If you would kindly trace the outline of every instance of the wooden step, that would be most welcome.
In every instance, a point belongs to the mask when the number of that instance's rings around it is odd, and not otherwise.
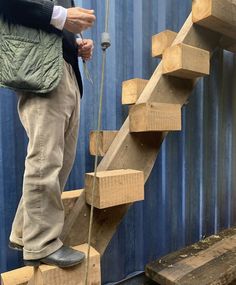
[[[181,104],[152,103],[141,103],[143,104],[138,104],[134,106],[130,109],[129,117],[130,123],[130,132],[139,132],[162,131],[181,131]]]
[[[21,268],[1,274],[1,285],[63,285],[67,284],[74,285],[80,285],[84,284],[85,272],[85,260],[83,263],[77,266],[65,269],[62,269],[54,266],[42,265],[34,270],[33,267],[25,267]],[[100,259],[100,254],[93,248],[91,248],[90,255],[89,280],[87,284],[94,285],[101,285]],[[73,248],[87,254],[87,244],[77,246]]]
[[[225,36],[223,36],[220,41],[220,44],[221,48],[222,48],[233,53],[236,53],[236,40]]]
[[[165,50],[171,46],[175,39],[177,35],[177,33],[170,30],[166,30],[162,32],[161,32],[158,34],[153,36],[152,39],[152,57],[162,58],[162,56]]]
[[[131,104],[135,104],[138,99],[146,86],[148,82],[148,80],[137,78],[133,79],[131,79],[123,82],[122,85],[122,104],[125,105]]]
[[[181,78],[192,79],[210,74],[210,55],[208,51],[191,46],[180,43],[182,44],[175,45],[167,49],[166,50],[163,55],[163,74],[170,75]]]
[[[99,133],[96,131],[91,131],[90,134],[90,154],[95,156],[97,153],[97,155],[102,157],[105,155],[113,141],[116,136],[118,132],[119,131],[100,131]],[[96,137],[98,133],[98,150],[97,152],[96,139],[97,139]]]
[[[84,190],[82,189],[78,190],[64,191],[61,196],[64,207],[65,217],[66,220],[67,218],[74,207],[75,204],[79,198],[82,194]]]
[[[135,170],[125,170],[118,170],[104,171],[98,172],[96,178],[96,183],[94,197],[94,206],[99,209],[102,209],[119,205],[131,203],[137,201],[144,200],[144,177],[143,172]],[[85,187],[86,199],[87,203],[91,205],[92,201],[92,191],[93,185],[94,173],[87,173],[85,179]]]
[[[165,284],[176,285],[198,285],[229,284],[236,279],[236,228],[232,228],[232,229],[224,231],[217,235],[214,235],[197,243],[165,256],[158,260],[147,265],[145,271],[147,276],[156,282],[161,285]]]
[[[236,2],[231,0],[193,0],[192,8],[193,22],[204,27],[212,30],[223,35],[236,39]]]

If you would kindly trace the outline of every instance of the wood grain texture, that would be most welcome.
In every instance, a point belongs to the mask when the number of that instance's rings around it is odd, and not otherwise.
[[[85,276],[85,271],[86,261],[76,266],[62,269],[54,266],[42,265],[35,269],[34,276],[33,275],[34,281],[34,285],[75,285],[80,285],[84,284]],[[90,259],[88,279],[88,285],[100,285],[101,283],[100,257],[99,253],[95,249],[91,248],[90,255]],[[79,246],[74,247],[75,250],[78,250],[87,254],[87,247],[88,249],[87,243]]]
[[[144,177],[143,172],[134,170],[115,170],[113,171],[102,171],[97,173],[96,177],[94,197],[94,203],[93,203],[96,208],[101,209],[112,207],[119,205],[130,203],[138,201],[144,200]],[[92,191],[93,187],[94,173],[87,173],[85,179],[85,184],[86,202],[91,205],[92,203]]]
[[[148,82],[148,80],[137,78],[133,79],[131,79],[123,82],[122,85],[122,103],[123,105],[134,104],[136,103],[139,97],[146,86]]]
[[[28,283],[28,282],[33,275],[33,268],[31,267],[23,267],[15,270],[14,270],[4,273],[1,274],[1,285],[27,285]]]
[[[145,136],[138,134],[130,134],[129,129],[129,118],[127,118],[106,154],[100,163],[98,169],[99,171],[119,169],[136,169],[144,172],[145,181],[147,180],[155,162],[158,152],[167,133],[163,132],[159,133],[146,133]],[[142,103],[153,102],[179,104],[183,105],[190,95],[195,85],[196,81],[163,76],[162,73],[162,63],[160,63],[139,98],[137,104]],[[112,208],[108,210],[97,210],[94,214],[94,225],[92,237],[92,244],[102,255],[106,248],[122,219],[129,208],[129,204]],[[220,37],[218,34],[193,25],[191,13],[186,22],[174,41],[173,45],[183,43],[213,52],[218,45]],[[88,230],[88,220],[90,209],[86,204],[84,194],[78,200],[74,209],[74,213],[68,221],[73,226],[71,227],[65,224],[66,230],[63,236],[64,243],[74,245],[86,242]]]
[[[183,249],[165,256],[158,260],[147,265],[146,268],[146,275],[153,280],[161,284],[182,285],[195,285],[202,284],[200,285],[221,284],[228,284],[236,279],[236,268],[235,264],[236,254],[236,228],[231,228],[233,229],[223,231],[219,235],[215,235]]]
[[[73,209],[76,202],[79,198],[82,193],[83,193],[83,189],[79,189],[81,190],[77,190],[67,191],[63,192],[61,198],[62,196],[62,200],[64,207],[65,217],[65,221],[66,220],[72,210]]]
[[[162,58],[162,56],[164,52],[167,48],[171,46],[177,35],[177,33],[170,30],[166,30],[162,32],[161,32],[158,34],[153,36],[152,39],[152,57],[155,57]]]
[[[24,267],[11,271],[1,274],[1,285],[64,285],[75,285],[84,284],[85,270],[85,260],[83,263],[77,266],[65,269],[62,269],[54,266],[42,265],[38,268],[28,267]],[[90,255],[89,280],[88,284],[93,285],[100,285],[101,283],[100,259],[100,255],[95,249],[91,248]],[[87,254],[87,243],[79,246],[74,247],[74,249],[81,251]]]
[[[193,12],[193,22],[204,27],[212,30],[222,34],[223,35],[236,39],[236,0],[193,0],[192,10]]]
[[[119,131],[101,131],[99,132],[95,131],[91,131],[90,134],[90,154],[95,156],[96,154],[99,156],[104,156],[108,150],[110,146],[118,132]],[[98,140],[98,152],[96,144],[98,138]],[[98,137],[97,139],[96,137],[98,134]]]
[[[177,104],[155,103],[142,103],[134,106],[130,109],[129,116],[130,132],[140,132],[161,131],[181,131],[181,105]]]
[[[163,74],[170,75],[182,78],[191,79],[207,75],[209,75],[210,71],[210,55],[208,51],[191,46],[183,44],[179,44],[166,49],[163,55]]]

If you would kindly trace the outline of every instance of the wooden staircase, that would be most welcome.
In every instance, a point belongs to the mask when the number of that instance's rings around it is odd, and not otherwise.
[[[215,48],[220,46],[234,51],[236,44],[236,2],[231,0],[193,0],[193,10],[178,34],[170,31],[165,31],[153,38],[153,45],[159,40],[161,45],[153,47],[153,56],[158,56],[163,58],[151,77],[149,81],[140,79],[129,80],[123,83],[122,103],[127,104],[136,104],[130,108],[130,114],[119,131],[110,133],[104,132],[100,133],[101,148],[98,154],[104,156],[98,167],[98,175],[96,185],[95,209],[93,226],[92,245],[95,251],[102,255],[121,221],[133,202],[144,198],[143,192],[144,186],[151,172],[162,143],[169,131],[181,130],[181,108],[188,99],[199,77],[210,74],[210,58]],[[78,246],[87,242],[90,210],[91,185],[92,173],[86,175],[86,187],[85,191],[76,192],[72,199],[67,199],[67,205],[65,223],[61,238],[64,243],[71,246]],[[28,274],[24,281],[18,281],[14,283],[8,282],[9,273],[2,274],[2,284],[6,285],[41,284],[49,284],[46,278],[52,278],[54,271],[59,269],[54,267],[43,279],[34,283],[33,279],[39,272],[35,272],[34,277]],[[77,274],[77,280],[72,281],[67,273],[68,284],[81,284],[83,277]],[[96,154],[94,147],[94,134],[91,135],[90,148],[92,155]],[[99,274],[95,274],[89,284],[100,284]],[[66,284],[66,280],[61,277],[64,281],[57,280],[57,285]],[[91,268],[90,277],[94,273]],[[18,274],[16,270],[10,274]],[[95,268],[99,267],[96,260]],[[78,268],[73,270],[78,272]]]

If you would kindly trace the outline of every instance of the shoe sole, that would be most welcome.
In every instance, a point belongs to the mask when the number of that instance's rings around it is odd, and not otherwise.
[[[75,266],[81,264],[84,260],[86,258],[83,258],[83,259],[79,261],[69,265],[59,265],[47,263],[40,260],[24,260],[24,264],[25,266],[38,267],[42,264],[50,265],[52,266],[56,266],[62,268],[67,268]]]

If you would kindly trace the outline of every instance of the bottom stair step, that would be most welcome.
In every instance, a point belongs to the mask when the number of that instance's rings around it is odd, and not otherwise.
[[[21,268],[1,274],[1,285],[68,285],[83,285],[84,283],[86,262],[85,261],[81,264],[70,268],[64,269],[59,268],[54,266],[42,265],[37,268],[33,269],[33,267],[25,267]],[[91,248],[90,255],[90,262],[88,284],[91,285],[100,285],[101,283],[100,258],[100,254],[93,248]],[[87,254],[88,244],[84,244],[72,248],[79,250]]]
[[[128,170],[121,169],[123,170],[114,170],[97,172],[95,188],[94,199],[94,206],[99,209],[102,209],[119,205],[130,203],[137,201],[144,200],[144,175],[142,171],[133,170],[127,169]],[[91,205],[92,201],[92,192],[94,176],[94,173],[87,173],[85,177],[85,187],[86,199],[87,203]]]
[[[162,258],[147,265],[145,271],[146,275],[154,281],[161,285],[214,285],[218,284],[222,285],[227,284],[235,285],[236,275],[236,227],[229,230],[226,230],[216,235],[211,236],[197,243],[170,254]]]

